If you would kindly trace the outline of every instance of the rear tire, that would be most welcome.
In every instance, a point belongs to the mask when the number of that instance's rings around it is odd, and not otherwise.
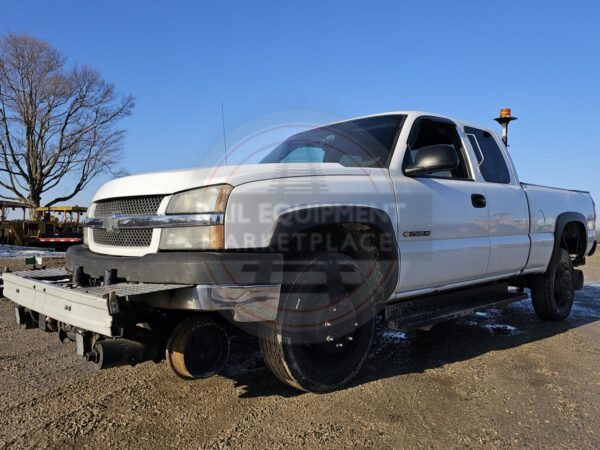
[[[314,392],[329,392],[343,387],[359,372],[369,352],[375,331],[374,324],[377,285],[375,273],[378,268],[376,261],[358,261],[345,254],[330,252],[310,256],[293,262],[294,270],[286,272],[277,319],[273,324],[264,325],[260,331],[260,347],[266,364],[280,381],[300,390]]]
[[[533,307],[537,315],[544,320],[555,321],[563,320],[569,316],[574,301],[575,283],[575,279],[573,265],[570,255],[565,249],[560,248],[557,254],[553,255],[547,270],[544,274],[534,276],[532,281],[531,290]]]

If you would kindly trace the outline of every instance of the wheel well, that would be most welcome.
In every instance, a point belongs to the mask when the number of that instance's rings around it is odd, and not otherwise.
[[[293,234],[286,249],[282,249],[284,254],[284,258],[310,253],[316,253],[330,251],[337,251],[351,257],[365,261],[377,261],[379,265],[384,288],[381,294],[383,302],[395,291],[398,280],[398,251],[395,236],[381,229],[375,225],[362,223],[334,223],[314,226]]]
[[[575,255],[574,264],[581,264],[585,255],[585,251],[587,247],[587,239],[585,227],[581,222],[573,221],[566,224],[561,235],[560,247],[568,251],[570,255]]]
[[[397,252],[394,242],[388,238],[387,233],[375,226],[361,223],[339,223],[337,224],[329,224],[310,227],[292,236],[286,249],[282,249],[285,254],[315,253],[325,251],[339,251],[353,257],[373,258],[380,260],[397,260]]]

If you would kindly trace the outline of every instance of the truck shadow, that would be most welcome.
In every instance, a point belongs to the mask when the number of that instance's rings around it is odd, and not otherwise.
[[[570,317],[563,322],[546,322],[537,318],[529,300],[525,300],[501,309],[491,310],[462,319],[439,325],[426,332],[421,331],[404,333],[379,327],[371,352],[363,368],[350,387],[382,379],[423,372],[427,370],[466,360],[494,351],[508,350],[529,343],[542,340],[600,320],[600,284],[590,284],[578,292]],[[256,338],[239,338],[241,346],[233,352],[231,362],[222,375],[235,381],[236,386],[245,388],[241,398],[272,396],[290,397],[303,394],[278,381],[265,365],[261,358]]]

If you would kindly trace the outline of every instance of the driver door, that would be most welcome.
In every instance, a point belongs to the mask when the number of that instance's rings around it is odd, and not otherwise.
[[[435,117],[420,117],[414,122],[408,138],[403,167],[411,164],[418,149],[422,147],[439,144],[453,145],[456,150],[461,164],[454,170],[433,172],[416,176],[408,176],[403,173],[393,177],[398,213],[398,241],[401,264],[398,291],[403,292],[439,287],[485,277],[490,253],[489,236],[489,215],[483,183],[475,181],[468,156],[453,121]]]

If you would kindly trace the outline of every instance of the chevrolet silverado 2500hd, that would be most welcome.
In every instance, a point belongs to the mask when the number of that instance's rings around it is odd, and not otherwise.
[[[388,326],[403,330],[426,329],[442,321],[527,298],[525,288],[529,288],[536,313],[543,320],[560,320],[568,317],[576,290],[583,286],[583,273],[578,269],[595,250],[596,213],[590,193],[521,183],[504,144],[490,129],[429,113],[396,112],[347,120],[295,134],[274,148],[259,164],[206,168],[136,175],[110,181],[101,187],[93,199],[85,231],[85,245],[69,248],[65,269],[43,269],[4,274],[4,295],[14,302],[17,322],[25,327],[39,327],[76,341],[78,353],[103,368],[165,358],[175,374],[186,379],[203,378],[218,372],[228,358],[231,333],[240,328],[257,334],[266,364],[280,380],[304,391],[331,391],[344,385],[358,372],[368,352],[378,317]]]

